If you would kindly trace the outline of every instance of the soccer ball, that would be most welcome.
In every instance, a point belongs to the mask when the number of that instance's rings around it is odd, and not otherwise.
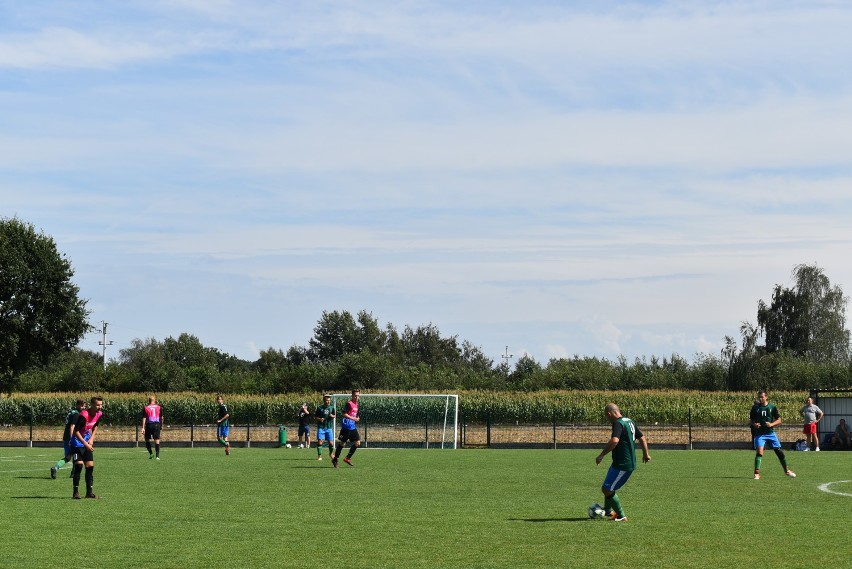
[[[300,450],[302,448],[304,448],[304,446],[301,442],[299,445]]]
[[[600,504],[596,503],[588,507],[588,514],[591,519],[600,519],[605,517],[605,511]]]
[[[286,445],[286,449],[287,447],[288,449],[292,447],[293,446],[289,443],[287,443]]]

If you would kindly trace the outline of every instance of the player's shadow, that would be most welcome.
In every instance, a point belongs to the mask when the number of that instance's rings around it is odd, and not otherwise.
[[[11,499],[30,500],[65,500],[67,499],[62,497],[56,496],[12,496]]]
[[[577,517],[575,518],[509,518],[509,521],[517,521],[533,523],[558,522],[584,522],[593,521],[586,517]]]

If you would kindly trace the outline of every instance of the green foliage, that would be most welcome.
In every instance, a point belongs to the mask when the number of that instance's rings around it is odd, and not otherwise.
[[[637,391],[564,391],[530,392],[462,391],[458,393],[460,412],[465,422],[478,423],[482,422],[535,424],[554,420],[561,423],[606,424],[602,409],[609,402],[616,402],[625,414],[641,423],[686,424],[691,409],[693,423],[712,425],[743,424],[754,399],[754,393],[665,390],[641,390]],[[235,423],[259,425],[291,423],[303,401],[308,401],[312,408],[323,397],[321,392],[303,392],[284,395],[228,395],[226,401]],[[36,424],[60,425],[73,401],[80,397],[88,399],[90,394],[63,393],[59,394],[22,394],[0,399],[0,423],[25,424],[31,416]],[[165,393],[157,397],[168,425],[211,424],[216,414],[215,394],[181,393]],[[443,415],[444,402],[429,398],[364,398],[364,408],[369,421],[380,420],[392,422],[403,413],[426,416]],[[136,425],[147,400],[147,395],[135,393],[104,393],[105,423],[120,425]],[[770,398],[786,417],[796,416],[808,392],[770,392]]]
[[[71,281],[74,272],[69,261],[59,253],[52,238],[36,231],[32,225],[13,218],[0,218],[0,390],[10,392],[20,374],[31,367],[46,363],[53,357],[75,346],[90,329],[85,300],[79,298],[79,288]]]

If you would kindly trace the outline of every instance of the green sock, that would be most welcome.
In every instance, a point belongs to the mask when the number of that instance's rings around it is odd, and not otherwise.
[[[64,458],[60,460],[54,465],[54,468],[58,470],[59,469],[66,464],[66,462]]]
[[[625,517],[625,514],[619,498],[617,494],[612,494],[611,501],[613,505],[615,511],[619,517]]]
[[[223,439],[219,438],[218,441],[221,446],[227,446],[229,443]]]
[[[758,455],[755,456],[754,467],[754,468],[757,473],[760,469],[762,460],[762,456]]]

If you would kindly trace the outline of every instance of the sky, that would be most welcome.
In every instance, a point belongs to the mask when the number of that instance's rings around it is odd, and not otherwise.
[[[206,346],[252,361],[264,350],[307,345],[324,311],[367,311],[384,327],[433,325],[445,336],[470,341],[498,364],[527,355],[544,364],[559,357],[637,358],[718,355],[727,334],[738,339],[741,322],[756,323],[757,301],[770,299],[774,285],[792,286],[791,273],[798,264],[817,264],[835,285],[852,291],[852,41],[852,5],[837,1],[634,2],[240,1],[217,0],[32,2],[1,0],[0,5],[0,217],[18,217],[51,237],[70,264],[96,330],[79,347],[101,353],[102,323],[108,323],[106,358],[113,359],[134,340],[193,334]]]

